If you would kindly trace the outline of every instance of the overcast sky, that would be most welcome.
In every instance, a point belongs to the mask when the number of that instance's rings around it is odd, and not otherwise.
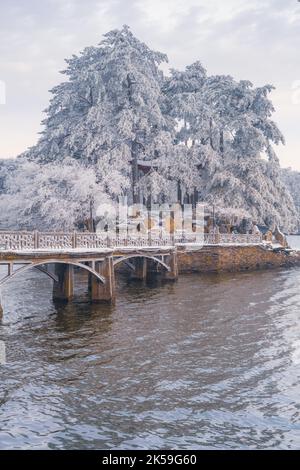
[[[300,170],[300,154],[298,148],[300,138],[300,3],[294,0],[106,0],[0,0],[0,104],[0,158],[15,156],[36,142],[42,117],[50,96],[48,90],[61,81],[62,77],[58,72],[64,68],[64,59],[81,50],[86,46],[99,44],[102,34],[113,28],[121,28],[123,24],[128,24],[136,36],[151,48],[167,53],[171,67],[182,68],[196,60],[201,60],[209,74],[231,74],[237,79],[249,79],[257,86],[269,83],[276,85],[276,90],[272,95],[277,112],[275,118],[286,138],[286,146],[277,149],[283,167],[291,166]],[[4,104],[4,89],[3,82],[6,87],[6,99]]]

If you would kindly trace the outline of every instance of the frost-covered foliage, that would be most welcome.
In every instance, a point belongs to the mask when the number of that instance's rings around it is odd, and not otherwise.
[[[62,163],[48,163],[42,167],[37,163],[26,160],[20,161],[18,165],[12,169],[6,179],[2,194],[0,198],[0,206],[1,222],[0,229],[37,229],[50,231],[55,230],[69,230],[82,224],[84,220],[89,218],[91,205],[96,206],[107,201],[109,197],[100,190],[95,171],[91,168],[84,168],[77,162],[72,159],[67,159]]]
[[[6,182],[9,175],[19,164],[19,160],[13,159],[5,159],[1,160],[0,158],[0,195],[6,192],[8,189],[6,186]]]
[[[282,178],[292,197],[295,205],[298,212],[298,224],[297,229],[299,233],[300,229],[300,172],[296,171],[294,171],[290,168],[285,168],[287,169],[282,169]]]
[[[193,169],[193,176],[188,179],[198,191],[202,200],[229,211],[233,208],[245,210],[256,222],[270,226],[279,225],[287,230],[293,230],[298,221],[293,201],[282,180],[279,162],[273,147],[274,144],[284,143],[284,138],[271,117],[274,109],[268,95],[274,87],[267,85],[256,89],[249,81],[236,82],[231,76],[208,76],[201,63],[197,62],[182,72],[171,70],[171,76],[166,78],[163,91],[166,98],[164,103],[166,111],[178,123],[176,136],[177,146],[187,155],[186,159]],[[180,182],[188,172],[180,169],[178,176]],[[184,180],[183,187],[189,189]]]
[[[114,30],[106,34],[103,41],[96,47],[89,47],[66,61],[68,67],[62,72],[66,80],[51,90],[52,97],[43,122],[44,129],[37,144],[22,155],[15,167],[0,166],[0,202],[2,226],[66,228],[76,225],[87,216],[90,200],[107,197],[114,200],[122,194],[137,203],[144,198],[170,202],[179,186],[182,195],[197,194],[201,200],[217,206],[224,211],[249,215],[258,223],[269,225],[278,224],[286,230],[291,230],[296,224],[297,215],[293,200],[282,181],[281,169],[273,146],[285,140],[272,119],[273,107],[269,95],[273,88],[270,84],[256,89],[250,81],[237,81],[228,75],[209,76],[199,60],[182,71],[171,69],[168,76],[163,75],[160,65],[168,59],[163,53],[153,51],[135,37],[125,25],[121,30]],[[141,174],[139,169],[142,162],[147,163],[148,171]]]
[[[121,31],[114,30],[106,34],[98,47],[88,47],[79,55],[66,60],[68,67],[63,73],[69,79],[51,90],[53,96],[46,111],[47,116],[43,123],[45,127],[40,142],[28,152],[28,158],[42,162],[61,161],[70,156],[92,166],[103,174],[104,167],[106,168],[105,189],[113,196],[123,193],[133,183],[133,191],[137,192],[137,159],[150,159],[157,156],[159,145],[164,141],[164,145],[169,145],[165,133],[169,127],[167,119],[162,113],[160,106],[161,85],[164,77],[158,67],[160,63],[167,60],[165,55],[151,50],[143,43],[134,37],[126,25]]]

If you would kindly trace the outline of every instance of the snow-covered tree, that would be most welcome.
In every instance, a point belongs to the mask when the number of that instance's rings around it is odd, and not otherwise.
[[[177,123],[177,145],[184,149],[191,169],[183,171],[181,167],[177,179],[182,180],[182,174],[189,176],[203,201],[225,208],[245,209],[257,222],[269,225],[278,223],[290,230],[295,222],[295,207],[281,179],[280,167],[273,146],[285,140],[276,125],[271,119],[274,109],[268,95],[274,89],[269,85],[255,89],[250,81],[236,82],[231,76],[208,76],[201,63],[197,62],[182,72],[171,70],[171,76],[165,80],[164,93],[166,97],[166,110]]]
[[[164,99],[163,104],[164,112],[172,118],[175,126],[175,153],[174,163],[170,162],[170,176],[179,183],[182,192],[191,194],[196,189],[201,192],[202,181],[209,178],[217,169],[219,165],[220,156],[215,151],[212,144],[211,129],[212,123],[211,112],[207,105],[203,91],[207,78],[206,70],[199,61],[187,67],[184,71],[179,71],[171,69],[170,76],[165,79],[163,90]]]
[[[297,210],[298,215],[297,224],[297,232],[299,232],[300,230],[300,173],[299,171],[295,171],[290,168],[284,168],[286,169],[282,169],[282,178],[291,195]]]
[[[9,175],[15,169],[18,164],[18,163],[16,159],[0,159],[0,195],[4,193],[6,190],[6,182]]]
[[[106,168],[105,188],[111,195],[122,194],[131,184],[134,199],[138,199],[137,172],[137,160],[157,158],[159,143],[170,127],[160,108],[160,92],[162,73],[159,69],[160,63],[168,59],[165,55],[151,50],[143,43],[133,36],[128,27],[124,26],[121,30],[114,30],[104,35],[104,39],[98,47],[88,47],[79,55],[66,60],[68,67],[63,73],[69,79],[51,90],[53,96],[46,112],[48,117],[43,121],[44,129],[37,145],[28,151],[28,157],[42,162],[61,161],[69,157],[83,161],[89,166],[93,165],[96,170]]]
[[[91,207],[96,209],[99,205],[108,202],[109,198],[100,188],[95,171],[91,168],[84,167],[72,159],[65,159],[63,163],[49,163],[42,166],[37,163],[26,160],[19,162],[6,178],[4,190],[0,197],[0,229],[38,229],[42,231],[61,230],[71,230],[77,227],[82,227],[85,220],[90,218]]]

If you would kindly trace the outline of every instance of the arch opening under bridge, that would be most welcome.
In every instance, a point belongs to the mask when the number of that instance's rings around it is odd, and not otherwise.
[[[104,276],[103,276],[91,267],[79,262],[72,261],[68,260],[63,260],[52,259],[44,261],[38,262],[33,262],[29,264],[21,265],[23,266],[15,270],[14,270],[6,276],[0,280],[0,287],[4,285],[9,281],[15,277],[26,272],[31,269],[34,268],[45,274],[49,277],[55,282],[58,282],[58,276],[44,268],[44,266],[49,264],[60,265],[73,266],[77,267],[86,271],[92,275],[99,281],[105,285],[106,280]]]
[[[131,259],[139,259],[150,260],[157,264],[158,265],[162,266],[169,273],[171,269],[169,265],[162,260],[164,259],[159,259],[158,257],[145,254],[138,254],[134,253],[132,254],[124,255],[116,257],[113,262],[114,267],[124,262],[127,264],[126,262],[127,262]]]

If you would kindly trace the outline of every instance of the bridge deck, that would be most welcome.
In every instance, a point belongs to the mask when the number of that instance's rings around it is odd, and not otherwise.
[[[119,256],[131,254],[143,254],[148,253],[153,255],[157,254],[161,255],[176,251],[176,246],[165,246],[160,247],[156,246],[149,246],[137,247],[133,246],[112,248],[83,249],[85,248],[78,249],[74,249],[28,250],[0,250],[0,264],[7,264],[7,262],[29,261],[40,260],[42,259],[46,261],[54,258],[61,260],[65,259],[90,260],[110,256]]]

